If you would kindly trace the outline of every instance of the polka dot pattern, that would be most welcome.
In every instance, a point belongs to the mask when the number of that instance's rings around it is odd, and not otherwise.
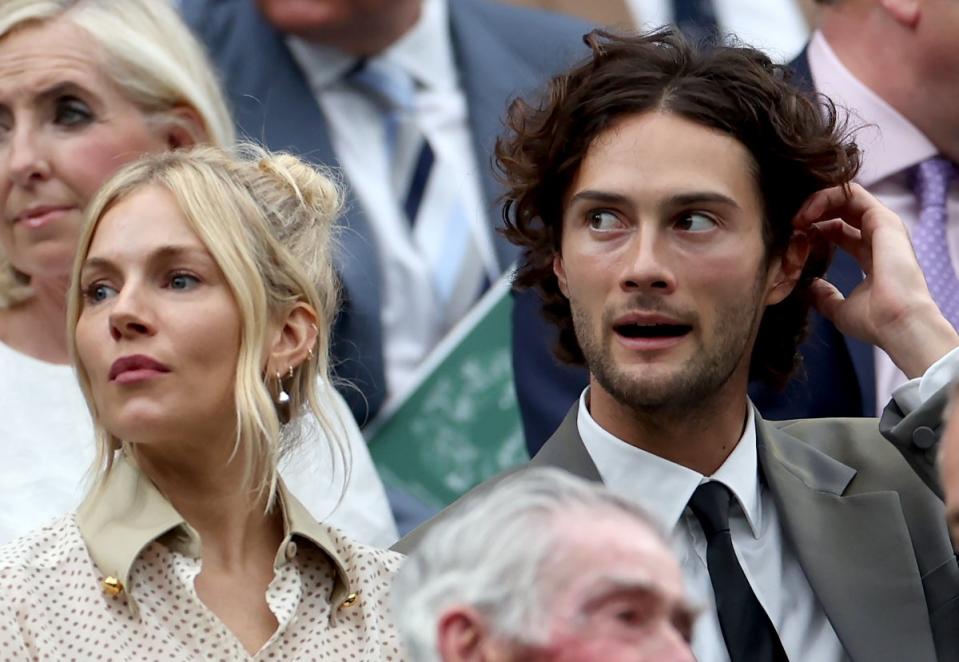
[[[946,234],[947,220],[947,209],[946,205],[949,186],[956,175],[956,166],[942,157],[933,157],[922,162],[916,167],[914,183],[915,192],[920,206],[918,224],[914,229],[912,239],[918,260],[926,279],[929,290],[944,316],[955,328],[959,328],[959,280],[950,259]]]
[[[389,614],[388,595],[391,578],[403,557],[387,550],[377,550],[354,543],[337,530],[327,526],[337,554],[344,562],[356,600],[349,606],[331,604],[337,573],[328,554],[303,537],[284,555],[287,561],[278,567],[265,596],[280,626],[257,654],[250,657],[235,636],[197,597],[193,581],[200,572],[200,561],[179,553],[158,541],[151,542],[134,561],[127,589],[115,598],[107,595],[100,584],[103,578],[91,559],[73,514],[0,549],[0,660],[111,660],[137,662],[144,660],[261,660],[400,661],[406,659]],[[133,594],[137,609],[129,609],[127,593]]]

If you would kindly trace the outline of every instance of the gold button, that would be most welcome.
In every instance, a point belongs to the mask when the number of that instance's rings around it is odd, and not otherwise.
[[[354,592],[349,594],[341,604],[339,608],[341,609],[345,608],[349,608],[355,605],[358,598],[358,594]]]
[[[112,597],[116,597],[122,593],[124,589],[121,581],[115,577],[109,576],[101,581],[104,593]]]

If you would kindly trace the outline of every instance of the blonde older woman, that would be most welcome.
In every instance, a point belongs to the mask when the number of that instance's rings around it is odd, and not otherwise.
[[[82,213],[97,189],[118,169],[140,155],[208,142],[225,147],[234,141],[232,123],[204,53],[166,0],[4,0],[0,5],[0,308],[0,500],[0,542],[7,541],[77,506],[83,473],[92,459],[92,434],[88,415],[68,362],[65,330],[66,289]],[[353,454],[353,476],[333,520],[367,543],[389,544],[396,536],[382,487],[357,428],[345,419]],[[316,446],[323,443],[317,434],[285,471],[294,490],[318,517],[328,516],[344,483],[342,470],[331,486],[332,466]],[[339,397],[331,393],[330,402],[340,407]]]
[[[331,322],[337,293],[330,255],[330,231],[340,200],[333,183],[292,156],[257,154],[236,160],[213,148],[151,156],[122,170],[93,201],[79,244],[67,312],[75,366],[95,421],[99,451],[97,483],[79,511],[0,550],[0,652],[13,657],[90,659],[105,652],[111,659],[401,659],[395,632],[383,605],[399,554],[363,547],[332,527],[317,523],[284,486],[276,465],[294,440],[299,416],[314,418],[334,439],[339,407],[330,407],[326,376]]]

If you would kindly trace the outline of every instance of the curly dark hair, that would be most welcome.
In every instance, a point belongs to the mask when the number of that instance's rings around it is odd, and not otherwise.
[[[790,71],[753,48],[716,45],[695,46],[675,30],[667,28],[643,35],[619,35],[595,30],[583,38],[593,53],[570,70],[553,78],[538,101],[513,100],[507,113],[505,134],[496,143],[495,164],[506,186],[503,235],[524,250],[513,284],[519,289],[535,288],[542,297],[544,316],[559,328],[559,341],[554,353],[565,363],[583,365],[585,361],[574,332],[570,306],[553,271],[553,259],[560,249],[564,197],[594,139],[623,117],[652,111],[666,112],[728,134],[746,147],[752,158],[764,213],[763,233],[768,259],[783,254],[793,234],[792,220],[804,201],[817,189],[848,184],[859,171],[860,153],[830,100],[801,91],[790,83]],[[805,334],[810,304],[808,289],[813,279],[824,274],[831,255],[823,246],[817,246],[794,291],[783,301],[765,309],[751,359],[750,377],[781,389],[800,362],[798,347]]]

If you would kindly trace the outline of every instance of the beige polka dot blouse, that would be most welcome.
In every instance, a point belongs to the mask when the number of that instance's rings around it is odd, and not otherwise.
[[[120,457],[103,488],[76,512],[0,549],[0,660],[266,660],[397,661],[405,659],[388,611],[390,580],[402,557],[390,551],[373,549],[353,542],[335,529],[318,523],[280,486],[286,534],[274,562],[275,573],[265,598],[279,625],[257,654],[251,657],[237,639],[198,598],[193,583],[200,571],[198,535],[132,463]]]

